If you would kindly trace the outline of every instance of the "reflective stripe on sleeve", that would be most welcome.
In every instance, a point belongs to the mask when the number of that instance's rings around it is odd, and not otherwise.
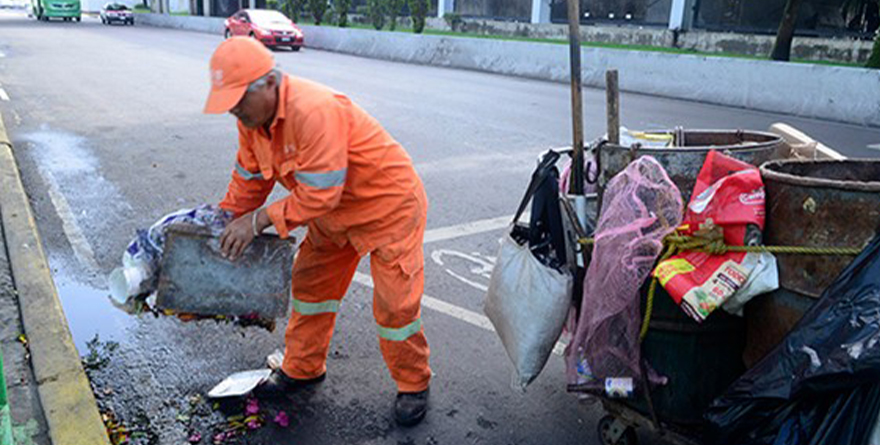
[[[420,318],[417,320],[401,328],[390,328],[378,326],[378,333],[379,337],[392,341],[404,341],[413,335],[421,331],[422,326]]]
[[[253,173],[247,170],[240,164],[237,161],[235,165],[235,170],[243,179],[248,180],[253,180],[257,179],[260,180],[264,179],[261,172]]]
[[[295,175],[296,180],[301,183],[317,189],[324,189],[344,185],[347,169],[341,169],[341,170],[322,172],[296,172]]]

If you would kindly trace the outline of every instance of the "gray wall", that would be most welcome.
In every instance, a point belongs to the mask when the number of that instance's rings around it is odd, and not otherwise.
[[[727,32],[712,32],[700,30],[694,30],[680,34],[678,44],[679,48],[711,53],[731,53],[759,57],[768,57],[775,39],[773,35],[748,34]],[[856,40],[845,38],[794,37],[792,57],[796,59],[830,61],[863,64],[869,57],[873,42],[869,40]],[[590,42],[669,47],[673,46],[673,34],[664,28],[653,27],[617,26],[603,26],[581,26],[581,41]],[[472,33],[522,37],[567,39],[568,26],[559,24],[531,24],[471,18],[464,20],[458,31]],[[431,21],[428,27],[438,29],[448,29],[444,21]]]
[[[621,90],[674,98],[880,127],[880,70],[674,54],[654,52],[583,48],[583,77],[585,86],[604,87],[604,71],[611,68],[620,70]],[[458,68],[561,82],[569,80],[568,46],[557,44],[421,35],[329,27],[303,26],[307,47],[395,61]],[[176,28],[189,29],[222,34],[222,20],[198,17],[181,17],[141,14],[139,23]]]

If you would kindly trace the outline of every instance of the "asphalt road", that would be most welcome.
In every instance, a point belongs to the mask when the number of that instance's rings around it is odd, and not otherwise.
[[[143,27],[102,26],[98,21],[40,23],[16,13],[0,14],[0,89],[0,110],[10,131],[70,325],[81,353],[87,353],[86,342],[95,336],[120,343],[105,366],[90,372],[103,408],[111,409],[146,441],[179,445],[195,430],[207,436],[222,417],[202,402],[191,414],[187,398],[206,391],[230,372],[263,367],[266,355],[281,346],[282,334],[205,322],[184,324],[174,319],[128,316],[109,305],[104,277],[118,262],[133,233],[171,210],[220,200],[229,179],[237,142],[233,117],[200,114],[208,88],[207,60],[222,36]],[[555,355],[542,376],[523,395],[511,389],[509,362],[496,336],[467,314],[480,314],[490,264],[502,232],[498,218],[513,214],[539,151],[570,143],[569,92],[566,85],[447,69],[384,62],[306,49],[300,53],[276,52],[281,69],[342,90],[373,114],[408,150],[425,182],[431,203],[428,226],[433,241],[426,244],[426,294],[435,302],[422,313],[433,355],[432,410],[424,424],[412,429],[395,428],[390,413],[395,388],[383,365],[376,340],[369,287],[354,282],[341,310],[329,362],[329,378],[311,398],[283,407],[293,419],[288,429],[270,425],[239,439],[241,443],[558,444],[598,443],[594,433],[602,409],[582,404],[565,390],[561,357]],[[850,156],[876,156],[880,133],[877,129],[625,93],[622,98],[622,123],[633,129],[652,129],[673,127],[766,129],[774,122],[786,121]],[[584,90],[586,137],[601,136],[604,124],[604,91]],[[482,231],[466,224],[488,220]]]

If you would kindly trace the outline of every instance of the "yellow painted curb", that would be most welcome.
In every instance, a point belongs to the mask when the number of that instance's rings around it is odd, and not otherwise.
[[[24,189],[6,130],[0,116],[0,207],[0,211],[15,287],[17,291],[24,329],[29,341],[32,365],[38,386],[38,393],[47,423],[49,436],[53,445],[110,445],[109,439],[69,330],[42,246],[26,193]]]

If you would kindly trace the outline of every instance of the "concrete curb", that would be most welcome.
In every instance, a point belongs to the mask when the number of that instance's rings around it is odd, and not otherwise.
[[[10,140],[0,116],[0,191],[0,210],[15,287],[18,294],[23,326],[29,341],[32,365],[38,388],[38,392],[53,445],[110,445],[109,439],[69,330],[42,246],[30,205],[20,177]]]
[[[880,126],[880,107],[876,99],[880,94],[880,70],[718,57],[584,47],[582,77],[585,86],[603,88],[606,69],[619,69],[621,89],[625,91],[700,102],[870,126]],[[560,82],[568,81],[569,76],[568,46],[560,44],[374,31],[370,30],[303,25],[307,47],[379,59],[471,70]],[[144,25],[206,32],[223,36],[223,18],[140,14],[139,23]]]

